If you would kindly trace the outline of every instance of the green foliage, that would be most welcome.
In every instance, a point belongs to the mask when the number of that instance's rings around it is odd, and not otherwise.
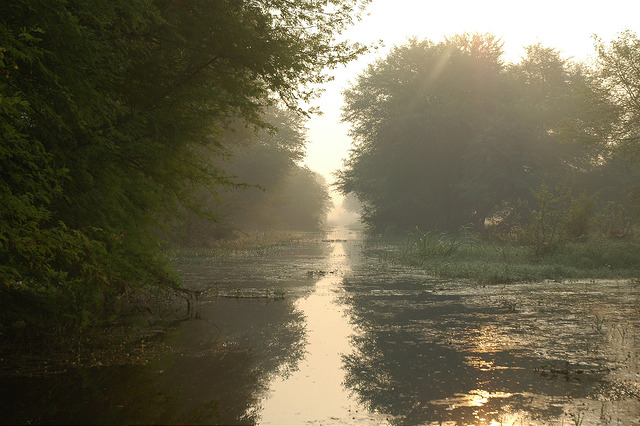
[[[67,328],[86,327],[112,306],[113,299],[136,289],[173,287],[178,283],[166,266],[157,239],[159,223],[166,223],[180,205],[194,206],[193,189],[205,186],[212,191],[235,183],[208,159],[229,153],[221,135],[234,119],[265,128],[261,111],[279,101],[300,112],[299,102],[310,100],[317,91],[315,84],[329,80],[325,70],[351,59],[364,50],[363,46],[336,42],[335,35],[352,23],[365,0],[246,1],[170,0],[101,0],[85,2],[19,0],[0,3],[0,280],[3,292],[51,301],[51,321],[19,319],[25,303],[2,308],[16,317],[8,323],[26,324],[27,328],[60,321]],[[2,298],[17,302],[26,298]]]
[[[606,237],[613,239],[619,239],[631,236],[633,231],[634,222],[632,214],[626,206],[620,203],[608,202],[604,208],[599,213],[596,217],[596,221],[601,234]]]
[[[507,66],[501,62],[501,44],[491,35],[455,36],[440,43],[414,41],[394,49],[388,57],[371,65],[345,94],[344,120],[350,123],[354,146],[344,167],[338,174],[338,187],[345,194],[354,193],[363,205],[362,219],[374,230],[407,229],[416,226],[452,231],[470,222],[481,229],[486,218],[503,203],[530,197],[530,190],[545,180],[559,179],[568,171],[586,167],[594,160],[564,135],[577,123],[594,127],[593,132],[600,131],[600,123],[591,123],[597,115],[583,107],[586,99],[597,96],[593,83],[581,70],[561,59],[556,51],[532,45],[521,63]]]
[[[540,188],[534,192],[536,205],[529,213],[530,220],[518,227],[518,241],[532,246],[537,254],[542,254],[546,252],[555,250],[563,241],[563,228],[567,219],[567,205],[569,201],[569,195],[564,187],[558,187],[551,191],[544,183]]]
[[[350,123],[353,148],[342,170],[337,174],[339,190],[358,199],[362,218],[371,230],[440,229],[450,232],[469,222],[488,239],[468,244],[453,244],[449,234],[416,231],[400,250],[400,259],[446,277],[464,277],[486,282],[592,277],[633,276],[640,266],[633,231],[640,217],[638,174],[639,109],[638,38],[627,31],[608,46],[598,43],[599,61],[593,68],[563,60],[557,51],[539,45],[527,46],[525,57],[517,64],[503,64],[500,44],[491,35],[455,36],[440,43],[413,40],[406,45],[397,47],[385,58],[371,65],[345,93],[344,121]]]
[[[585,240],[597,229],[598,223],[596,212],[597,206],[597,196],[583,193],[578,196],[574,195],[574,187],[569,185],[559,185],[551,189],[544,183],[533,192],[534,197],[532,201],[520,200],[512,207],[508,208],[495,218],[493,223],[488,230],[488,234],[507,244],[511,243],[520,244],[532,247],[536,255],[541,255],[553,252],[567,243],[572,241]]]
[[[274,228],[281,229],[307,231],[314,231],[321,230],[325,223],[328,214],[333,204],[330,197],[327,183],[322,176],[306,167],[297,166],[286,178],[282,187],[282,195],[283,205],[275,208],[272,215],[278,218],[278,224],[274,224]]]
[[[199,208],[205,215],[185,212],[184,217],[173,222],[171,239],[180,245],[197,246],[210,246],[221,238],[237,237],[239,233],[258,230],[285,230],[308,231],[318,230],[324,223],[331,203],[326,184],[321,176],[298,164],[304,155],[305,131],[302,119],[290,112],[271,107],[263,117],[272,129],[254,130],[238,125],[224,135],[227,145],[237,145],[229,150],[231,154],[228,158],[209,158],[228,173],[236,184],[236,189],[212,194],[205,191],[198,192]],[[215,221],[211,221],[209,215],[216,214]]]
[[[625,270],[636,271],[640,268],[640,243],[637,239],[619,240],[612,240],[604,238],[595,238],[591,240],[581,243],[574,242],[568,244],[553,257],[558,261],[567,264],[573,265],[577,268],[596,271],[602,269],[611,271],[613,275]]]
[[[463,227],[460,231],[454,234],[450,234],[443,232],[439,232],[436,230],[424,232],[418,228],[410,234],[408,239],[403,248],[403,252],[405,256],[414,256],[421,259],[435,257],[448,257],[454,255],[463,246],[470,243],[473,239],[468,229]]]
[[[205,212],[205,216],[187,212],[173,223],[169,238],[179,246],[208,247],[217,244],[217,240],[241,237],[246,232],[275,230],[302,231],[316,231],[321,229],[325,222],[331,203],[327,184],[321,176],[306,167],[294,166],[278,175],[271,185],[249,186],[221,194],[216,198],[203,194],[200,208]],[[208,219],[206,212],[217,212],[215,220]],[[267,163],[262,165],[262,171],[268,167]]]
[[[469,236],[450,256],[431,255],[426,257],[419,254],[415,245],[408,248],[407,243],[397,244],[385,256],[396,261],[418,267],[437,277],[446,278],[468,279],[475,283],[488,284],[570,279],[623,278],[636,278],[640,272],[640,248],[637,240],[621,240],[593,239],[582,241],[567,242],[556,250],[537,253],[534,247],[479,238]],[[448,236],[440,235],[437,240],[447,241]]]
[[[607,46],[600,40],[596,39],[596,46],[598,53],[598,63],[597,74],[603,87],[607,90],[617,108],[615,120],[614,137],[616,143],[614,147],[623,150],[626,157],[636,162],[640,160],[640,40],[637,35],[627,30],[619,35],[618,39],[614,40]]]
[[[576,240],[587,237],[592,231],[594,224],[593,216],[596,210],[596,198],[593,196],[589,197],[585,194],[583,194],[578,197],[571,199],[571,203],[566,213],[563,233],[570,240]]]

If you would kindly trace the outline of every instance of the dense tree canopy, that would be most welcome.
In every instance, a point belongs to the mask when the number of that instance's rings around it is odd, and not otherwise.
[[[85,1],[15,0],[0,3],[0,131],[0,275],[2,293],[58,296],[71,322],[88,321],[99,306],[109,306],[108,299],[128,286],[169,284],[173,281],[157,256],[156,227],[180,204],[190,204],[188,193],[196,185],[233,184],[202,152],[221,154],[227,151],[220,136],[231,120],[242,120],[259,127],[265,125],[260,111],[278,101],[293,109],[312,96],[316,84],[328,80],[325,70],[355,57],[363,47],[335,41],[335,35],[352,23],[365,0],[251,0],[109,0]],[[11,322],[22,315],[5,312],[3,320]]]
[[[545,181],[560,185],[603,165],[602,141],[612,136],[612,117],[616,112],[606,93],[584,67],[564,61],[555,50],[538,45],[529,46],[523,59],[517,64],[503,64],[500,41],[490,35],[464,35],[452,37],[440,43],[414,40],[393,50],[388,57],[371,65],[345,93],[344,121],[350,123],[354,146],[344,167],[338,174],[338,185],[343,193],[356,195],[363,203],[363,220],[374,229],[405,229],[417,226],[452,230],[468,224],[483,225],[486,219],[506,205],[532,197],[532,190]]]

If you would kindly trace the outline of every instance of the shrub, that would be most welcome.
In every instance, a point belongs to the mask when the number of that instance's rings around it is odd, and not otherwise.
[[[568,242],[586,238],[594,230],[594,215],[596,208],[596,195],[588,196],[584,193],[577,197],[572,195],[572,188],[559,185],[552,189],[543,183],[537,190],[533,191],[534,200],[532,207],[527,200],[519,200],[515,206],[506,208],[502,215],[491,228],[490,235],[505,243],[514,243],[532,247],[537,255],[542,255],[554,252]]]

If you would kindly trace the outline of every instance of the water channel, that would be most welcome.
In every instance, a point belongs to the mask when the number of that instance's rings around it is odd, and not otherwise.
[[[437,280],[417,270],[366,255],[370,244],[359,232],[340,229],[313,240],[225,257],[197,256],[179,265],[188,288],[202,292],[189,319],[163,335],[165,350],[149,363],[84,367],[55,373],[26,376],[6,374],[0,378],[0,418],[3,423],[180,423],[285,425],[290,424],[400,424],[492,426],[503,425],[638,425],[640,408],[640,284],[635,280],[532,283],[485,287],[466,282]]]

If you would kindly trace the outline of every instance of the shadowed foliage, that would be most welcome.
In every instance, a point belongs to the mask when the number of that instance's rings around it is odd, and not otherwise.
[[[481,230],[487,219],[499,220],[521,200],[534,203],[541,185],[581,188],[589,197],[600,193],[600,208],[610,202],[622,202],[630,210],[629,192],[637,185],[637,168],[627,170],[620,159],[632,157],[627,154],[637,132],[634,107],[635,91],[620,89],[632,76],[616,78],[613,63],[632,69],[635,38],[627,33],[608,50],[601,46],[602,66],[596,70],[563,60],[556,50],[537,45],[529,46],[520,63],[508,64],[503,63],[500,41],[490,35],[465,35],[452,36],[441,43],[412,40],[408,44],[394,48],[388,56],[370,65],[346,92],[343,119],[350,124],[353,147],[344,167],[337,174],[338,188],[345,194],[354,194],[362,203],[362,220],[374,231],[398,231],[412,228],[454,230],[470,224]],[[627,174],[613,186],[613,177]],[[620,99],[610,96],[618,91]]]
[[[86,326],[115,308],[115,299],[135,289],[173,287],[177,281],[163,262],[157,239],[159,223],[167,222],[179,206],[194,204],[190,194],[195,187],[204,186],[212,190],[235,183],[208,159],[228,153],[221,135],[233,119],[265,128],[262,111],[277,102],[302,113],[298,103],[312,99],[317,84],[328,80],[325,70],[350,60],[364,50],[361,45],[335,42],[335,35],[353,23],[366,0],[296,1],[161,0],[35,1],[18,0],[0,4],[0,131],[0,279],[3,304],[0,333],[5,334],[55,320],[63,330]]]

